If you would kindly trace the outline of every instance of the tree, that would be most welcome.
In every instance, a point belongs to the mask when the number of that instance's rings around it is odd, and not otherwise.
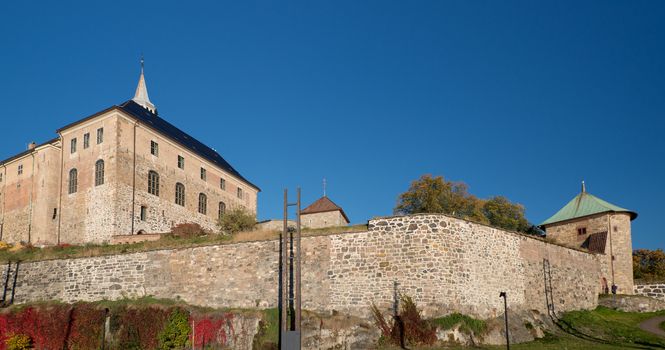
[[[433,177],[427,173],[419,179],[412,182],[410,188],[399,196],[398,203],[394,210],[396,214],[437,213],[443,213],[463,218],[488,223],[482,212],[482,202],[474,196],[468,194],[467,185],[460,182],[455,182],[445,181],[442,176]]]
[[[513,231],[525,232],[529,229],[530,225],[524,215],[525,208],[522,205],[510,202],[506,197],[500,196],[495,196],[484,202],[483,209],[483,213],[488,220],[490,225]]]
[[[638,249],[633,252],[633,268],[634,278],[642,280],[646,282],[661,282],[665,281],[665,252],[661,249],[652,250],[644,249]]]
[[[393,211],[397,214],[435,213],[441,213],[505,229],[534,234],[540,232],[534,226],[529,223],[525,217],[525,210],[522,205],[509,201],[506,197],[500,196],[493,197],[487,200],[480,199],[468,193],[468,187],[465,183],[459,182],[446,181],[442,176],[434,176],[427,174],[422,176],[417,180],[413,181],[407,191],[399,195],[397,205]]]
[[[236,207],[223,214],[219,221],[219,225],[220,229],[223,234],[234,234],[238,232],[251,230],[255,227],[256,223],[256,219],[254,215],[242,207]]]

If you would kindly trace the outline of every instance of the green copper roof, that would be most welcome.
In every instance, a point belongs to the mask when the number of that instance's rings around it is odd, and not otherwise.
[[[542,226],[573,219],[606,212],[624,212],[630,214],[632,220],[637,217],[637,213],[614,205],[587,193],[584,190],[574,198],[554,215],[539,225]]]

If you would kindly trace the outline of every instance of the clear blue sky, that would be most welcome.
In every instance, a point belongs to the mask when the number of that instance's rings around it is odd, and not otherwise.
[[[3,125],[0,141],[0,159],[22,151],[30,140],[42,142],[55,136],[54,129],[132,97],[138,77],[140,53],[145,53],[148,89],[162,116],[220,152],[240,172],[263,189],[259,199],[259,218],[280,217],[282,188],[302,186],[305,204],[321,196],[321,178],[328,178],[328,196],[343,207],[355,224],[376,216],[391,214],[397,195],[422,174],[431,173],[466,182],[477,197],[503,195],[526,206],[528,219],[539,224],[579,192],[581,179],[586,179],[590,193],[641,214],[633,224],[634,248],[665,248],[665,230],[662,222],[665,199],[665,7],[664,1],[380,1],[229,2],[105,2],[104,6],[89,3],[8,1],[0,5],[0,115]]]

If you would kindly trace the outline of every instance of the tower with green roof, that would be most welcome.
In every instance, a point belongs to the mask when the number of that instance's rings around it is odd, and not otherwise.
[[[612,284],[617,286],[617,293],[624,294],[633,294],[631,223],[637,216],[636,212],[614,205],[586,192],[586,185],[582,182],[582,191],[555,214],[543,222],[539,226],[545,230],[548,238],[565,245],[586,249],[592,253],[597,254],[601,263],[601,276],[599,276],[599,285],[601,292],[611,291]]]

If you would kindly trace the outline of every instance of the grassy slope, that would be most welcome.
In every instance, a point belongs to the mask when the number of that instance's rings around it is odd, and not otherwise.
[[[578,311],[565,314],[562,320],[569,330],[579,334],[582,338],[563,332],[557,332],[557,334],[549,334],[544,338],[532,342],[519,344],[511,344],[511,349],[518,350],[592,349],[652,349],[665,348],[665,340],[642,330],[638,328],[639,323],[653,317],[665,315],[665,310],[651,313],[629,313],[613,310],[604,307],[600,307],[593,311]],[[415,350],[444,349],[471,349],[467,347],[450,346],[448,347],[420,347],[410,348]],[[477,349],[489,349],[494,350],[505,349],[505,346],[482,346]],[[385,349],[394,349],[390,346]]]
[[[660,324],[660,328],[664,330],[665,332],[665,322],[663,322]]]

